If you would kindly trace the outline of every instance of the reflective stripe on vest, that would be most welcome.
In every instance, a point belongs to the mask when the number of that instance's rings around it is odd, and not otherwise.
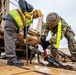
[[[15,20],[19,28],[23,28],[23,23],[19,14],[16,10],[13,10],[10,12],[9,13]],[[18,9],[21,13],[25,21],[25,17],[22,13],[20,9]]]
[[[13,10],[10,12],[9,13],[15,20],[18,25],[18,26],[21,30],[24,26],[24,24],[22,20],[22,19],[17,10]],[[32,17],[31,19],[31,20],[30,20],[26,18],[25,17],[23,13],[22,13],[20,9],[18,9],[24,20],[25,22],[26,20],[26,26],[30,26],[32,22]],[[29,20],[29,21],[28,22],[28,20]]]
[[[61,19],[58,24],[57,36],[56,46],[54,47],[58,48],[60,43],[61,37],[61,25],[62,27],[61,23]]]

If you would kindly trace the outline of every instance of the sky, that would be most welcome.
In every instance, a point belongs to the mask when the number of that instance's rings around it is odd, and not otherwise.
[[[76,0],[26,0],[26,1],[34,6],[34,9],[40,9],[44,15],[44,23],[46,21],[46,17],[50,12],[54,12],[58,13],[58,15],[65,19],[66,22],[70,25],[73,30],[74,30],[75,34],[76,35]],[[63,38],[60,43],[60,46],[58,47],[63,48],[68,47],[67,42],[68,41],[64,38]],[[17,8],[19,8],[10,3],[10,10]],[[36,28],[36,25],[38,21],[36,20],[34,20],[32,26],[34,28]],[[14,0],[9,0],[12,2],[18,6],[18,3]],[[47,40],[51,37],[50,32],[47,38]],[[76,40],[76,36],[75,37]]]

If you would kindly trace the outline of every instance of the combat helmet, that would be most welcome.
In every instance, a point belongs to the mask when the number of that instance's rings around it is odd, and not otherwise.
[[[46,21],[47,25],[48,25],[52,28],[56,26],[58,23],[60,19],[60,17],[57,13],[53,12],[52,12],[48,14],[46,18]]]

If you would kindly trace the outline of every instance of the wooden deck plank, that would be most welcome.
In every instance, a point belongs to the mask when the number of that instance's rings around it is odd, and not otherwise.
[[[20,67],[14,66],[9,66],[5,63],[7,63],[7,60],[1,60],[0,58],[0,75],[76,75],[76,71],[65,70],[63,69],[56,68],[43,66],[35,65],[34,63],[32,64],[28,64],[28,66],[26,66],[26,61],[25,60],[21,60],[25,63],[25,65]],[[69,64],[71,64],[70,62]],[[72,63],[72,65],[73,65],[73,64]],[[76,67],[76,64],[75,65]]]

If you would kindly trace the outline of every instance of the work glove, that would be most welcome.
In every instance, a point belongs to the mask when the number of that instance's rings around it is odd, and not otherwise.
[[[41,43],[47,42],[46,41],[46,36],[44,35],[42,35],[40,39]]]
[[[27,12],[24,12],[24,14],[26,18],[31,19],[31,15]]]
[[[26,37],[24,40],[24,43],[26,43]]]
[[[44,41],[46,42],[42,43],[43,50],[47,49],[47,47],[51,44],[47,41]]]

